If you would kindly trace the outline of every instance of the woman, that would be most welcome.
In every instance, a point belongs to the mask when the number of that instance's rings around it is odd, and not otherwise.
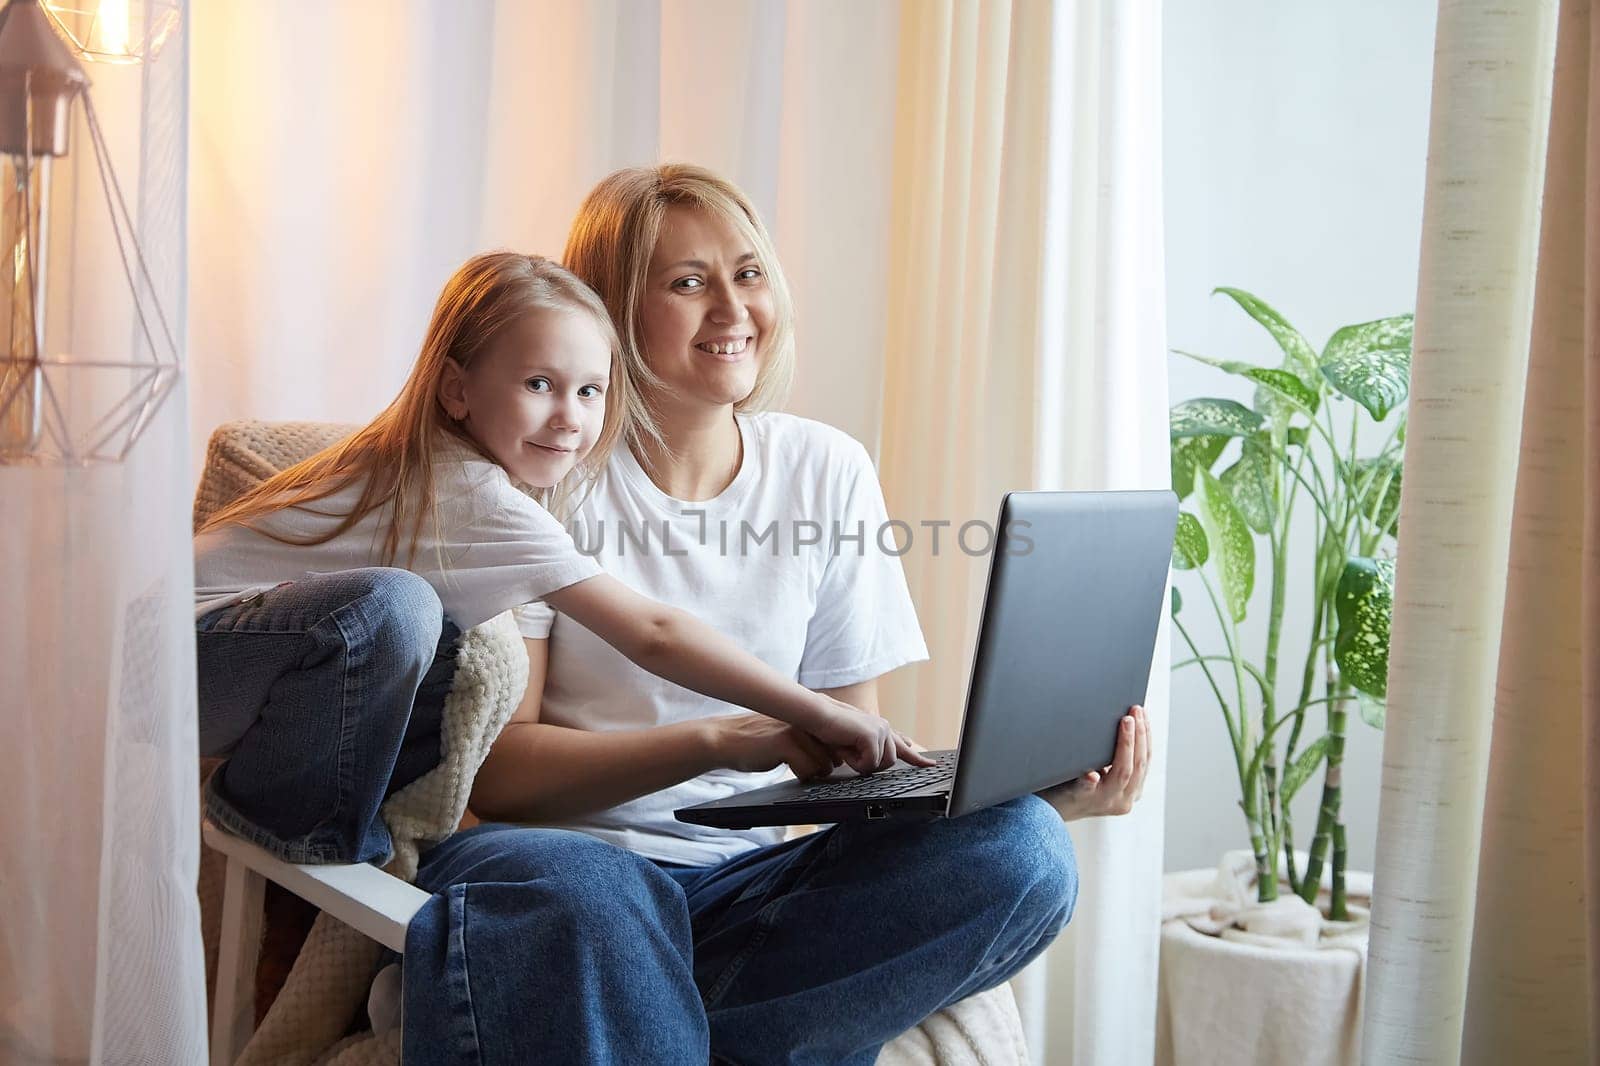
[[[931,825],[844,824],[786,843],[777,829],[735,833],[677,823],[674,808],[766,783],[786,765],[800,776],[832,769],[828,752],[798,729],[661,684],[612,655],[575,622],[550,616],[550,641],[529,640],[530,691],[477,776],[472,808],[492,823],[458,834],[425,855],[416,883],[436,895],[412,923],[405,970],[406,1062],[431,1061],[445,1035],[448,1054],[494,1061],[740,1062],[872,1062],[883,1043],[940,1008],[1008,978],[1046,946],[1070,917],[1078,880],[1062,818],[1123,810],[1141,784],[1148,748],[1141,710],[1129,716],[1115,767],[1060,790],[1061,813],[1034,796]],[[871,533],[885,519],[882,495],[864,448],[835,429],[770,411],[781,403],[793,368],[792,318],[786,286],[766,232],[742,193],[699,167],[670,166],[617,172],[599,184],[578,212],[565,263],[600,293],[621,332],[624,358],[653,413],[656,433],[638,433],[614,456],[579,511],[575,539],[617,577],[662,600],[692,609],[778,670],[857,706],[876,711],[878,677],[926,655],[897,559],[874,550]],[[869,530],[862,551],[848,537]]]

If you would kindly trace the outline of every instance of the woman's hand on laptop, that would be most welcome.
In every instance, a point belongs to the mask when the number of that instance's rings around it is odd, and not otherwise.
[[[746,772],[764,772],[786,763],[798,779],[826,776],[839,762],[822,743],[799,728],[761,714],[744,713],[703,719],[708,743],[718,766]]]
[[[1121,721],[1113,763],[1101,771],[1092,771],[1078,778],[1037,793],[1067,821],[1090,817],[1122,815],[1130,812],[1142,793],[1152,751],[1148,715],[1143,707],[1135,705]]]

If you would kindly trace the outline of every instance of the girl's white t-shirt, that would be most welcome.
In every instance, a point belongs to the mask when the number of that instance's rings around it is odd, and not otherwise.
[[[869,680],[928,656],[897,554],[877,476],[865,449],[847,434],[823,424],[778,412],[738,417],[745,455],[729,488],[710,501],[683,502],[661,493],[626,447],[619,448],[569,524],[580,551],[598,557],[606,571],[636,590],[694,614],[782,673],[813,689],[836,688]],[[642,670],[573,620],[555,613],[540,721],[590,730],[635,730],[746,710],[684,689]],[[674,809],[779,781],[789,775],[783,766],[762,775],[722,769],[600,812],[558,823],[619,844],[652,859],[707,866],[782,837],[783,829],[726,830],[678,822]],[[550,609],[542,605],[522,613],[528,633]]]
[[[511,608],[537,602],[550,593],[601,573],[600,565],[577,549],[568,531],[543,506],[513,484],[503,468],[448,434],[442,434],[435,455],[435,485],[439,522],[423,521],[414,557],[386,564],[405,567],[427,580],[438,594],[446,614],[463,632]],[[300,507],[286,508],[251,521],[253,528],[233,523],[194,537],[196,617],[274,586],[309,575],[384,565],[379,556],[392,514],[390,505],[373,510],[341,535],[319,544],[288,544],[259,530],[299,540],[329,531],[353,509],[364,485],[358,481],[333,495]],[[517,613],[519,627],[527,637],[544,637],[548,632],[548,618],[536,610]]]

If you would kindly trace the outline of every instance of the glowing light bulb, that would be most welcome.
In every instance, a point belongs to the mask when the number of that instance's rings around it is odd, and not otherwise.
[[[126,64],[152,60],[178,25],[179,11],[177,0],[44,0],[44,5],[59,30],[83,59],[96,63]]]
[[[98,36],[98,52],[108,56],[132,56],[129,46],[130,38],[130,14],[128,0],[100,0],[95,18],[95,26]]]

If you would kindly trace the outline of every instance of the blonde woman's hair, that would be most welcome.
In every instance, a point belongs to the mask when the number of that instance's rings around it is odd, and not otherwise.
[[[406,565],[413,561],[425,518],[439,528],[434,483],[435,453],[442,433],[449,433],[483,456],[492,460],[445,411],[439,399],[439,384],[449,361],[466,371],[512,323],[539,309],[578,313],[591,319],[611,348],[611,368],[601,432],[589,454],[555,488],[529,493],[564,521],[577,489],[597,475],[639,404],[628,377],[615,330],[601,300],[579,278],[547,258],[496,251],[468,259],[447,282],[435,306],[420,353],[399,395],[369,424],[343,440],[265,480],[213,515],[201,532],[232,523],[243,524],[286,508],[301,507],[322,500],[365,478],[365,485],[353,509],[328,533],[298,540],[260,531],[282,542],[304,545],[325,543],[349,530],[371,512],[386,505],[393,508],[380,553],[383,565],[394,565],[404,552]]]
[[[618,170],[600,181],[584,200],[571,227],[562,262],[600,295],[618,328],[624,364],[639,390],[649,398],[662,384],[646,364],[638,313],[647,284],[649,267],[668,207],[687,206],[712,213],[730,222],[751,243],[773,297],[775,326],[760,342],[764,355],[751,393],[734,406],[739,413],[775,410],[786,402],[794,373],[794,312],[789,290],[769,236],[750,200],[732,183],[705,168],[684,163]],[[636,428],[628,441],[637,446],[640,429]]]

